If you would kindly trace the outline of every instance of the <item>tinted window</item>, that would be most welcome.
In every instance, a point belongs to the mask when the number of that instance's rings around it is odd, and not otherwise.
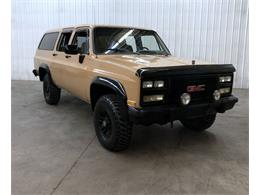
[[[53,50],[58,36],[60,34],[57,32],[53,33],[46,33],[43,37],[38,48],[44,50]]]
[[[80,47],[81,53],[85,54],[88,53],[89,46],[89,42],[88,31],[79,31],[78,33],[77,31],[73,39],[72,44],[73,45],[77,45],[78,47],[79,49]]]
[[[57,51],[64,51],[64,47],[67,45],[68,45],[70,38],[70,37],[72,33],[73,32],[66,32],[62,33],[60,37],[59,42],[57,49]]]
[[[112,54],[116,53],[133,54],[160,55],[169,55],[170,53],[169,51],[158,35],[153,31],[149,30],[135,29],[130,28],[96,27],[94,30],[94,49],[95,53],[100,54]]]

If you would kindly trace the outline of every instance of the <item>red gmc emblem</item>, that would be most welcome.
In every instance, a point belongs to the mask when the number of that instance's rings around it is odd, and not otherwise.
[[[195,92],[204,91],[205,89],[205,85],[203,84],[201,85],[195,85],[187,86],[187,92]]]

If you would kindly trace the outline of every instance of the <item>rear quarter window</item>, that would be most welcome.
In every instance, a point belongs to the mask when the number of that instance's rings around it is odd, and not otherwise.
[[[44,34],[44,35],[39,45],[38,49],[43,50],[53,50],[57,39],[59,34],[58,32],[54,32],[52,33],[48,33]]]

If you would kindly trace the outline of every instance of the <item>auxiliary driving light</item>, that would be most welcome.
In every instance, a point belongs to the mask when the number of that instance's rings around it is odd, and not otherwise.
[[[213,94],[213,97],[216,101],[220,99],[221,95],[221,93],[217,90],[215,90]]]
[[[164,99],[164,95],[150,95],[148,96],[143,96],[143,102],[147,102],[162,101]]]
[[[186,93],[183,93],[180,97],[181,103],[184,105],[188,105],[190,102],[191,98],[190,94]]]

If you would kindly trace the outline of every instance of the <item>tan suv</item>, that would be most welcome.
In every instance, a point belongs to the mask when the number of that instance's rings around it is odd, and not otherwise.
[[[166,46],[156,32],[152,30],[131,27],[82,25],[51,30],[44,34],[36,52],[34,60],[35,68],[33,72],[43,83],[44,98],[48,104],[55,105],[59,102],[61,89],[68,91],[91,105],[94,112],[94,124],[98,139],[105,148],[115,152],[126,149],[130,142],[132,131],[132,124],[150,125],[154,123],[164,124],[178,120],[186,127],[195,131],[202,131],[210,127],[215,121],[216,113],[222,113],[234,106],[238,99],[232,95],[233,75],[235,69],[232,64],[212,65],[206,64],[193,60],[184,60],[172,56]]]

